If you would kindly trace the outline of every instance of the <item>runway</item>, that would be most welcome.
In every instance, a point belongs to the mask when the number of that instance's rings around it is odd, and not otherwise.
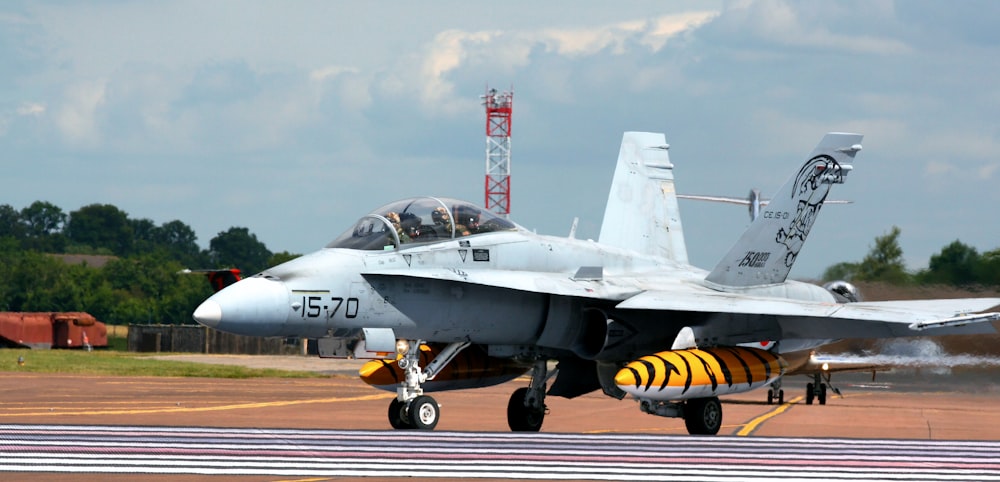
[[[507,480],[520,479],[581,480],[820,480],[1000,480],[1000,395],[994,370],[972,373],[881,375],[874,383],[869,374],[839,377],[844,396],[831,396],[825,407],[802,402],[805,376],[785,381],[786,405],[767,405],[760,391],[723,397],[724,423],[719,437],[688,437],[683,421],[642,414],[633,400],[613,400],[597,392],[570,400],[550,396],[542,434],[511,434],[505,416],[508,396],[526,380],[481,389],[434,393],[443,414],[436,432],[390,431],[386,412],[392,393],[371,389],[355,377],[337,373],[313,379],[230,379],[91,376],[3,372],[0,387],[0,479],[22,481],[123,480],[196,481],[212,474],[212,481],[355,481],[390,478]]]
[[[26,473],[36,472],[82,474],[172,474],[295,477],[305,478],[366,477],[499,478],[549,480],[663,480],[667,478],[710,481],[753,480],[1000,480],[1000,442],[980,442],[778,438],[700,437],[657,435],[516,434],[504,433],[421,432],[146,427],[85,425],[10,425],[0,425],[0,471]]]

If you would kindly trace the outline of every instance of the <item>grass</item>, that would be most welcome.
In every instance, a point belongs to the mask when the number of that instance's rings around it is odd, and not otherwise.
[[[90,375],[143,376],[186,377],[231,378],[237,379],[270,377],[275,378],[319,378],[327,375],[312,372],[269,369],[257,369],[227,365],[215,365],[152,359],[148,354],[101,350],[88,352],[81,350],[52,350],[0,349],[0,372],[52,373]],[[23,364],[18,363],[19,358],[23,359]]]

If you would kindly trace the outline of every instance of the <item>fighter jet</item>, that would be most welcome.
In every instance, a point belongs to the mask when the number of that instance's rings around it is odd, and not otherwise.
[[[545,396],[574,397],[597,390],[616,399],[632,397],[645,414],[682,418],[691,434],[717,434],[723,422],[719,396],[765,387],[781,376],[787,364],[780,354],[805,350],[848,337],[881,338],[917,335],[996,333],[991,321],[1000,319],[1000,313],[979,313],[1000,303],[996,298],[854,303],[820,286],[786,279],[832,186],[846,181],[861,146],[861,134],[828,133],[714,268],[706,271],[689,264],[675,190],[673,168],[664,134],[627,132],[623,138],[598,241],[540,235],[467,202],[441,197],[420,197],[392,202],[367,213],[323,249],[269,269],[224,288],[197,307],[193,318],[203,325],[242,335],[316,337],[320,356],[369,358],[360,375],[370,385],[397,392],[387,411],[392,428],[434,429],[440,417],[440,407],[428,393],[438,390],[472,388],[501,383],[530,372],[530,382],[509,397],[507,422],[514,431],[538,431],[546,413]]]

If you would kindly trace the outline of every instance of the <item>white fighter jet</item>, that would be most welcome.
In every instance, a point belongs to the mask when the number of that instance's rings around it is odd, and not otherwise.
[[[598,241],[538,235],[472,204],[448,198],[423,197],[392,202],[367,214],[323,249],[261,272],[218,291],[194,311],[195,321],[216,329],[244,335],[316,337],[321,356],[371,358],[360,373],[368,384],[398,393],[388,408],[388,420],[394,428],[433,429],[441,412],[429,391],[489,386],[531,372],[531,383],[513,392],[506,412],[511,430],[539,431],[546,411],[545,395],[575,397],[599,389],[613,398],[633,397],[646,414],[683,418],[690,434],[716,434],[722,425],[722,407],[717,396],[763,388],[780,377],[787,364],[780,354],[807,350],[845,337],[881,338],[917,335],[994,333],[1000,313],[980,313],[1000,304],[996,298],[851,303],[839,294],[818,286],[786,279],[832,185],[846,181],[863,136],[843,133],[828,133],[720,262],[710,272],[689,265],[675,191],[673,171],[664,134],[628,132],[624,136]]]

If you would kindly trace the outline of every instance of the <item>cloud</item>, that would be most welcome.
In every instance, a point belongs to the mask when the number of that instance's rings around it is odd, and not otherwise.
[[[456,98],[455,85],[449,78],[455,71],[477,68],[499,70],[511,75],[530,67],[536,52],[545,52],[574,61],[605,54],[620,55],[639,48],[655,53],[664,47],[670,39],[710,21],[718,13],[713,11],[699,11],[658,17],[640,21],[619,22],[593,27],[567,28],[547,28],[532,30],[465,31],[453,29],[439,33],[425,48],[420,61],[419,75],[410,77],[421,82],[421,99],[423,106],[435,114],[458,115],[468,113],[471,107],[461,98]],[[393,86],[401,88],[403,83],[394,83]]]
[[[44,105],[39,103],[29,102],[24,102],[18,107],[16,111],[18,115],[25,116],[39,117],[45,113],[46,109]]]
[[[63,101],[55,115],[56,125],[66,142],[71,145],[79,147],[94,147],[99,145],[102,138],[99,120],[97,116],[99,108],[105,100],[105,81],[97,80],[88,82],[81,82],[69,86],[64,95]]]

